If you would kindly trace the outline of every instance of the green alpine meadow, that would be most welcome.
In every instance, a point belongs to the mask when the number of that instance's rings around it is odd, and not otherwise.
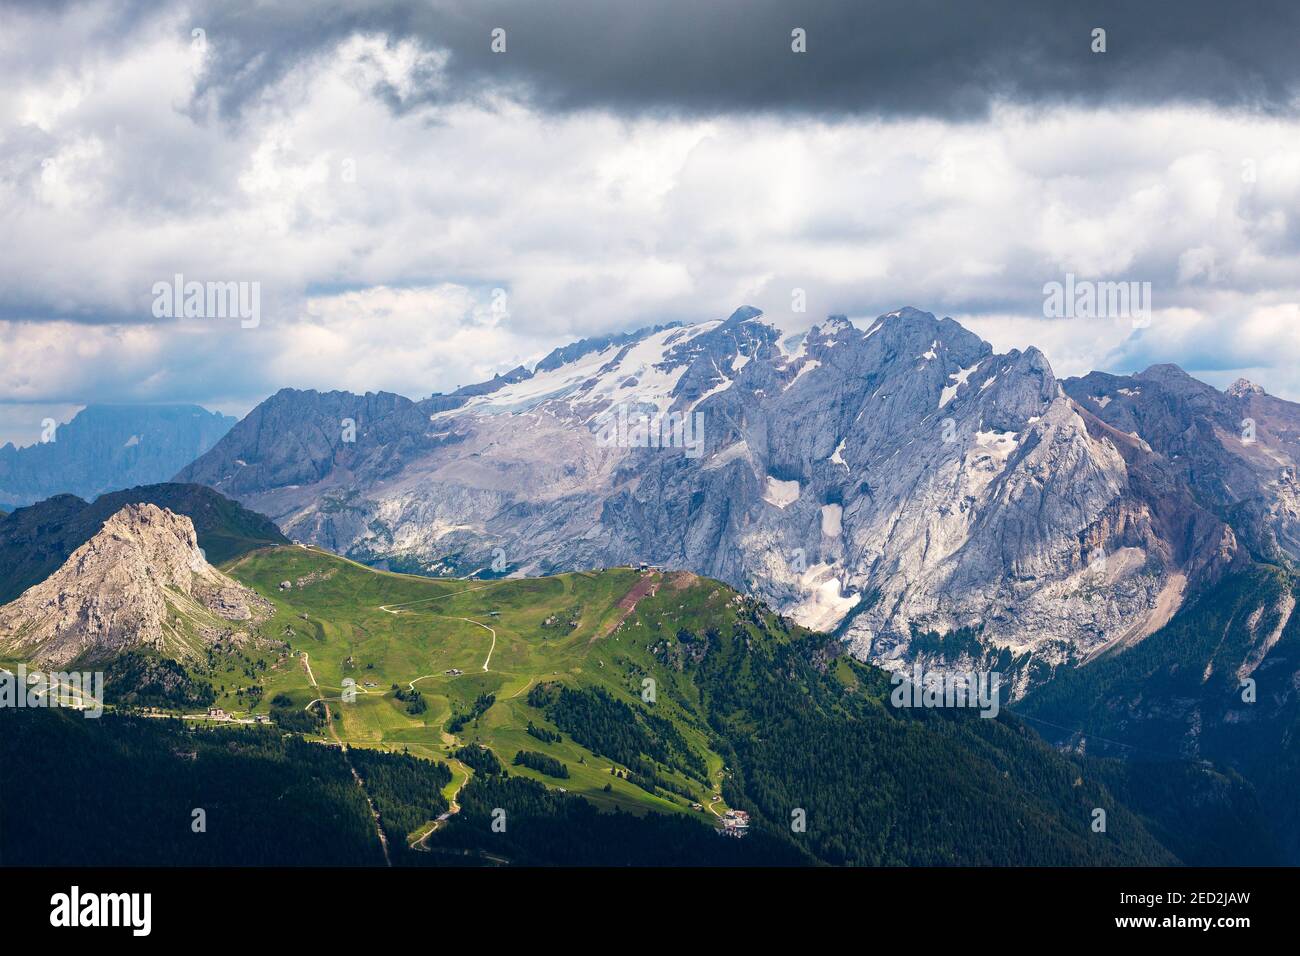
[[[4,711],[3,757],[23,763],[22,778],[5,777],[3,846],[7,862],[245,864],[303,862],[421,866],[478,864],[1063,865],[1159,865],[1198,860],[1197,840],[1161,841],[1161,818],[1176,812],[1170,805],[1138,812],[1119,799],[1130,779],[1123,763],[1057,753],[1011,712],[988,720],[972,710],[893,708],[889,675],[849,656],[832,636],[802,628],[718,582],[688,573],[622,568],[533,579],[443,580],[379,571],[307,546],[260,548],[228,562],[222,570],[275,608],[249,640],[216,645],[186,667],[142,653],[111,673],[108,714],[97,722],[59,709]],[[174,794],[211,788],[221,797],[205,824],[223,839],[191,842]],[[93,764],[98,785],[122,797],[106,803],[64,789],[55,766]],[[1211,803],[1179,809],[1195,827],[1250,827]],[[171,820],[175,838],[147,838],[161,820]],[[1104,834],[1091,827],[1097,807],[1108,815]],[[338,832],[322,844],[310,835]]]

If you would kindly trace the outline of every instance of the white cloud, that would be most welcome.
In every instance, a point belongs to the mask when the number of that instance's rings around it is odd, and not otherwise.
[[[486,100],[395,112],[372,92],[378,82],[400,100],[446,65],[440,54],[373,35],[353,36],[327,57],[305,59],[235,123],[189,109],[197,68],[186,30],[160,22],[119,50],[27,77],[0,101],[0,189],[9,241],[0,268],[0,401],[71,405],[101,400],[185,400],[241,412],[280,386],[392,390],[416,396],[487,377],[580,336],[679,318],[715,318],[748,301],[789,327],[805,325],[832,310],[864,316],[906,304],[954,315],[1002,347],[1040,345],[1061,375],[1141,361],[1174,361],[1219,372],[1227,362],[1248,363],[1265,387],[1298,398],[1293,304],[1300,301],[1300,127],[1297,123],[1188,109],[1030,111],[1003,107],[983,122],[842,120],[834,123],[758,117],[625,119],[602,113],[538,114],[508,101]],[[1130,327],[1042,319],[1042,285],[1070,271],[1087,278],[1153,282],[1154,323],[1132,342]],[[155,323],[149,315],[152,283],[180,271],[186,278],[261,281],[264,319],[256,331],[218,323]],[[491,289],[509,289],[509,316],[484,318]],[[795,286],[808,293],[807,316],[788,312]]]

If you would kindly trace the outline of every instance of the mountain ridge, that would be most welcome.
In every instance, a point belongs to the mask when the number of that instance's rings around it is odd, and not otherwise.
[[[393,396],[278,392],[177,477],[215,487],[276,519],[290,536],[372,563],[427,573],[532,575],[645,561],[707,574],[763,597],[807,625],[839,631],[859,656],[893,668],[918,658],[938,667],[998,665],[1014,673],[1017,694],[1055,669],[1158,630],[1193,590],[1210,585],[1240,561],[1238,516],[1188,483],[1186,468],[1111,412],[1057,380],[1045,355],[1035,347],[1001,354],[957,322],[909,307],[883,314],[862,330],[842,316],[831,316],[802,335],[785,336],[749,306],[722,320],[655,328],[555,352],[531,371],[492,380],[490,388],[458,390],[455,408],[435,396],[420,402]],[[695,448],[642,446],[635,434],[611,443],[594,440],[594,433],[616,434],[618,420],[661,421],[702,421]],[[1168,389],[1186,373],[1155,365],[1132,380]],[[1196,411],[1222,392],[1180,384]],[[355,412],[356,441],[344,442],[339,424]]]
[[[56,494],[73,494],[86,499],[132,486],[166,481],[179,469],[207,451],[236,424],[237,419],[193,405],[116,405],[94,404],[81,409],[67,424],[54,426],[47,441],[19,448],[10,443],[0,446],[0,502],[16,507],[30,505]]]

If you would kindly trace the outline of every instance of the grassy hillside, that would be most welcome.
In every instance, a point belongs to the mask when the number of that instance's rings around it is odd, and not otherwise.
[[[886,704],[888,685],[880,671],[840,657],[837,642],[797,627],[717,582],[690,575],[616,569],[530,580],[448,581],[378,572],[314,549],[294,547],[256,551],[226,570],[278,605],[268,632],[287,641],[293,652],[255,675],[261,689],[252,708],[240,681],[213,676],[223,708],[285,716],[323,697],[331,716],[312,735],[449,762],[456,775],[449,789],[465,808],[424,845],[477,843],[491,821],[474,818],[487,793],[522,780],[585,797],[597,807],[640,813],[656,811],[714,823],[729,806],[749,810],[760,828],[807,858],[839,863],[1166,863],[1174,858],[1091,774],[1051,751],[1032,733],[1012,720],[985,720],[973,714],[900,713]],[[490,749],[505,776],[468,768],[476,744]],[[1109,809],[1109,834],[1093,834],[1088,826],[1094,807]],[[356,680],[356,703],[339,702],[345,678]],[[789,825],[794,810],[802,809],[809,826],[798,834]],[[519,789],[517,798],[530,807],[536,800]]]
[[[314,549],[291,547],[258,552],[234,563],[226,570],[276,603],[279,612],[264,632],[287,641],[297,656],[277,662],[260,675],[260,703],[250,708],[236,691],[247,686],[247,674],[218,670],[211,679],[218,690],[217,706],[240,712],[269,713],[280,694],[301,708],[319,697],[331,703],[334,732],[350,745],[401,747],[419,756],[444,759],[465,743],[489,744],[508,764],[521,749],[545,753],[567,766],[566,790],[590,797],[598,805],[680,812],[716,793],[722,759],[709,749],[707,728],[678,702],[689,682],[669,674],[666,678],[680,693],[661,693],[661,713],[674,721],[705,769],[693,779],[678,771],[665,771],[664,778],[691,795],[652,793],[609,772],[617,762],[581,746],[528,703],[528,691],[544,681],[564,681],[630,698],[633,678],[658,666],[638,620],[618,625],[623,612],[618,603],[643,580],[693,603],[677,610],[683,621],[723,614],[731,592],[719,586],[683,588],[657,575],[644,579],[630,568],[518,581],[449,581],[378,572]],[[493,704],[452,733],[457,717],[474,715],[474,703],[490,694]],[[552,784],[554,779],[527,766],[511,766],[511,773]],[[338,702],[346,678],[356,681],[356,703]],[[560,735],[560,741],[544,741],[528,733],[528,723]]]
[[[225,569],[275,603],[276,614],[262,629],[268,651],[218,647],[186,677],[197,687],[211,686],[215,704],[242,719],[261,714],[310,741],[345,744],[398,863],[816,863],[878,865],[995,864],[1154,864],[1180,859],[1109,788],[1099,767],[1062,757],[1014,718],[983,719],[974,711],[900,711],[889,705],[886,675],[842,656],[834,638],[803,630],[717,582],[690,575],[617,569],[528,580],[458,581],[383,573],[315,549],[291,545],[252,551]],[[711,833],[728,807],[750,812],[754,831],[745,841],[725,840]],[[211,725],[190,686],[173,698],[195,733]],[[1107,812],[1106,833],[1089,828],[1097,808]],[[355,681],[355,701],[342,700],[345,680]],[[493,826],[498,810],[510,821],[504,833]],[[177,674],[157,667],[160,686]],[[135,701],[157,705],[166,693]]]

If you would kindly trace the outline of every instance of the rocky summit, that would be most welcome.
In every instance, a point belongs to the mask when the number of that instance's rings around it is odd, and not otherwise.
[[[748,306],[724,320],[658,327],[577,343],[491,381],[415,402],[397,395],[283,390],[261,404],[176,479],[206,484],[275,520],[288,535],[375,564],[433,574],[527,575],[646,562],[709,575],[756,594],[807,626],[840,632],[859,656],[895,669],[918,660],[943,667],[995,664],[1010,674],[1016,695],[1055,669],[1140,640],[1167,622],[1191,593],[1252,556],[1300,557],[1293,494],[1299,407],[1242,386],[1223,394],[1168,366],[1129,380],[1099,375],[1061,383],[1037,348],[1001,353],[955,321],[905,307],[858,326],[837,315],[800,334],[786,335]],[[1253,417],[1250,441],[1233,443]]]
[[[272,611],[268,602],[208,564],[198,545],[191,519],[151,504],[129,504],[111,516],[96,535],[75,550],[55,573],[0,609],[0,654],[19,657],[47,667],[104,662],[127,650],[144,650],[182,661],[196,659],[207,644],[223,639],[238,643],[254,640],[254,627]]]

